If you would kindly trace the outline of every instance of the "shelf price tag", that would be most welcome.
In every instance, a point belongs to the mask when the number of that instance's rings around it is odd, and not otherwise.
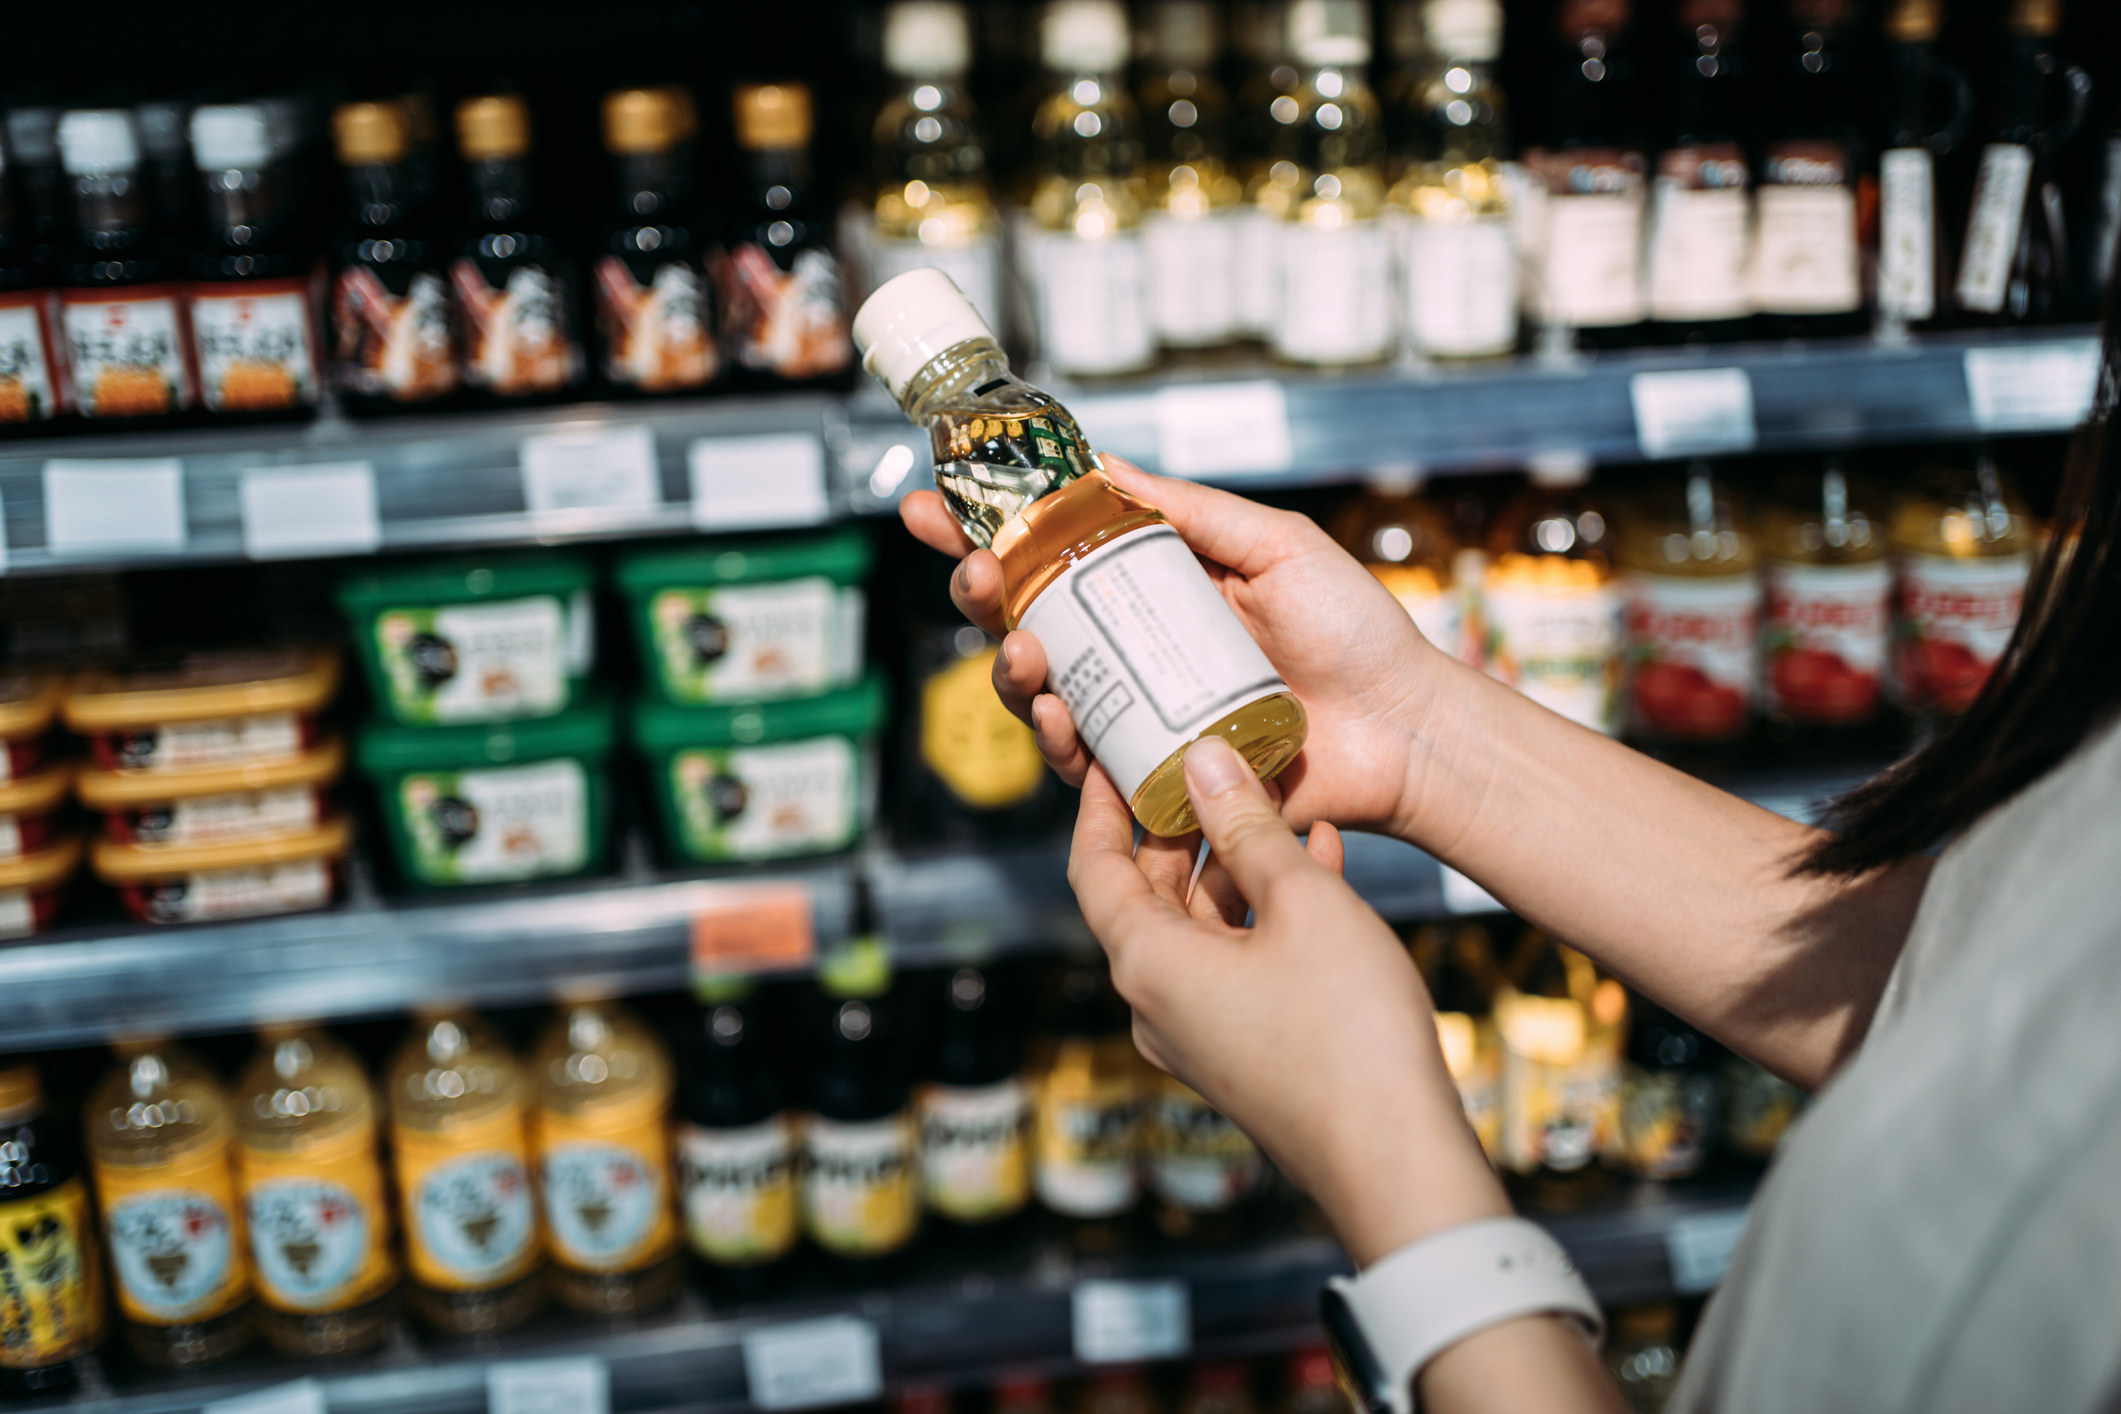
[[[689,447],[688,458],[693,523],[700,529],[712,531],[802,526],[824,523],[831,515],[822,441],[813,434],[768,434],[697,439]]]
[[[305,1379],[240,1396],[211,1402],[204,1406],[203,1414],[326,1414],[327,1404],[322,1386],[315,1379]]]
[[[1190,1347],[1190,1305],[1188,1288],[1180,1281],[1081,1280],[1072,1290],[1073,1343],[1076,1359],[1083,1363],[1114,1363],[1165,1359],[1184,1355]]]
[[[1657,459],[1742,452],[1752,448],[1756,440],[1753,401],[1748,374],[1741,367],[1638,373],[1631,378],[1630,391],[1639,443],[1646,458]]]
[[[751,1402],[758,1409],[778,1410],[861,1403],[877,1398],[882,1388],[878,1332],[872,1322],[851,1316],[839,1316],[767,1327],[747,1333],[743,1341],[743,1358]]]
[[[53,555],[90,555],[117,552],[180,552],[187,543],[182,461],[177,458],[138,459],[54,459],[44,462],[42,477],[45,497],[46,546]]]
[[[247,469],[241,473],[240,496],[245,553],[254,560],[373,553],[383,541],[373,466],[365,460],[340,463]]]
[[[1446,910],[1453,914],[1474,914],[1503,912],[1505,906],[1483,887],[1459,871],[1447,865],[1438,864],[1442,877],[1442,897]]]
[[[1675,1291],[1683,1296],[1710,1291],[1719,1283],[1728,1268],[1747,1221],[1748,1209],[1732,1210],[1677,1219],[1664,1232]]]
[[[2084,420],[2091,411],[2100,362],[2100,347],[2097,338],[2083,338],[2012,347],[1969,348],[1962,355],[1971,415],[1976,427],[1985,432],[2066,431]]]
[[[487,1414],[610,1414],[609,1371],[605,1362],[593,1356],[495,1363],[487,1367]]]
[[[1278,473],[1289,469],[1294,457],[1285,389],[1277,381],[1259,380],[1247,382],[1161,389],[1154,395],[1159,464],[1165,475],[1195,477]]]
[[[808,887],[799,881],[704,885],[691,919],[691,968],[694,978],[746,975],[755,972],[796,970],[812,963],[816,948],[813,909]]]
[[[590,425],[559,428],[525,437],[518,452],[526,505],[533,519],[579,512],[652,512],[662,505],[653,430],[645,424]]]

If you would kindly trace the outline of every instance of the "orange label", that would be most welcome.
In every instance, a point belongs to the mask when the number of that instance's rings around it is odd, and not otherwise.
[[[359,1125],[352,1133],[273,1152],[239,1145],[237,1157],[260,1296],[270,1305],[290,1312],[326,1312],[350,1308],[382,1294],[397,1278],[373,1125]]]
[[[211,1319],[239,1305],[250,1294],[250,1271],[226,1138],[201,1144],[151,1168],[96,1164],[94,1174],[120,1307],[129,1320],[146,1325],[173,1325]]]
[[[397,1163],[408,1264],[414,1278],[427,1287],[449,1290],[485,1290],[516,1280],[534,1266],[541,1250],[538,1220],[529,1170],[529,1148],[522,1108],[512,1105],[502,1112],[435,1131],[393,1126],[392,1143]]]
[[[708,886],[693,917],[691,936],[692,971],[699,978],[807,968],[815,957],[815,931],[808,887],[798,882],[776,883]]]
[[[534,1120],[546,1222],[556,1260],[584,1272],[634,1271],[668,1257],[680,1241],[673,1206],[667,1094],[566,1114],[539,1109]]]

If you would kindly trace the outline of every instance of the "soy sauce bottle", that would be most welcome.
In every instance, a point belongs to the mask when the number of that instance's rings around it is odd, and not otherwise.
[[[767,1288],[788,1265],[799,1238],[797,1182],[798,1130],[781,1068],[772,1051],[758,995],[748,981],[728,978],[703,981],[696,991],[697,1003],[679,1036],[677,1156],[680,1169],[681,1213],[692,1254],[713,1287],[750,1295]]]
[[[930,1211],[954,1234],[987,1238],[1010,1226],[1027,1208],[1030,1196],[1030,1092],[1023,1079],[1024,1050],[1021,1029],[997,991],[998,975],[991,967],[965,966],[950,972],[937,992],[936,1040],[926,1082],[918,1093],[925,1200]]]
[[[0,1070],[0,1394],[26,1395],[67,1390],[79,1385],[79,1361],[102,1342],[105,1326],[102,1276],[78,1141],[71,1126],[56,1122],[49,1109],[35,1065],[19,1064]]]
[[[384,412],[436,402],[457,388],[456,336],[444,271],[445,256],[431,232],[423,188],[414,163],[406,113],[398,104],[365,102],[343,105],[333,113],[334,146],[346,180],[350,221],[339,242],[332,303],[334,375],[346,403],[355,411]]]
[[[844,1274],[867,1283],[894,1270],[918,1233],[921,1216],[918,1131],[892,991],[889,964],[878,941],[863,938],[821,967],[821,1021],[813,1025],[809,1104],[803,1138],[802,1214],[807,1235]]]
[[[736,133],[746,167],[748,204],[726,249],[716,259],[725,344],[739,377],[759,387],[801,385],[837,379],[853,365],[844,273],[829,244],[829,210],[816,185],[810,155],[813,126],[810,90],[796,83],[741,86],[735,94]]]

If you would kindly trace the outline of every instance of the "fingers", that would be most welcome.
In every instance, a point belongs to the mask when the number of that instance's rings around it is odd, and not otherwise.
[[[1207,858],[1187,902],[1189,912],[1196,920],[1218,922],[1233,928],[1242,927],[1251,908],[1220,859],[1211,852]]]
[[[1200,837],[1196,832],[1168,839],[1144,833],[1136,847],[1135,854],[1136,863],[1157,893],[1175,905],[1185,906],[1200,854]]]
[[[1004,580],[1000,561],[991,550],[975,549],[961,560],[951,579],[950,591],[953,602],[966,618],[992,635],[999,637],[1006,631],[1003,613]]]
[[[1052,768],[1071,786],[1081,786],[1093,762],[1090,752],[1078,734],[1066,707],[1057,696],[1047,693],[1033,699],[1031,721],[1040,751]]]
[[[1305,517],[1263,506],[1231,493],[1192,482],[1150,475],[1113,456],[1103,456],[1106,473],[1122,488],[1160,509],[1194,552],[1249,577],[1298,549],[1313,535],[1323,543],[1331,544]]]
[[[1141,931],[1179,915],[1177,906],[1157,892],[1133,857],[1134,821],[1130,808],[1104,771],[1094,768],[1085,780],[1072,844],[1067,876],[1087,925],[1109,953],[1117,973],[1126,947]]]
[[[1271,894],[1291,881],[1313,874],[1318,867],[1283,820],[1250,766],[1221,737],[1208,737],[1194,743],[1186,752],[1184,768],[1188,793],[1206,838],[1243,896],[1263,915],[1271,908]]]
[[[1312,859],[1339,877],[1345,877],[1345,846],[1343,837],[1337,827],[1327,822],[1317,821],[1311,826],[1306,843],[1306,851]]]
[[[930,547],[955,559],[962,559],[976,548],[948,509],[941,495],[931,490],[909,492],[900,502],[900,518],[915,537]]]
[[[1035,725],[1032,713],[1033,703],[1045,686],[1048,669],[1043,647],[1033,635],[1017,629],[1003,637],[992,671],[992,682],[998,697],[1011,712],[1028,725]],[[1069,735],[1073,735],[1072,721],[1069,726]]]

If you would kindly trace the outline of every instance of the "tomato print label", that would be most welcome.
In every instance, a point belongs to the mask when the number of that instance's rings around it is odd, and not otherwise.
[[[1630,579],[1628,593],[1629,722],[1633,729],[1643,734],[1689,740],[1726,740],[1743,732],[1757,691],[1757,652],[1761,592],[1753,576],[1685,577],[1638,575]]]
[[[506,1276],[522,1264],[536,1233],[532,1188],[521,1157],[504,1151],[468,1154],[439,1163],[420,1176],[410,1202],[416,1265],[432,1264],[455,1282],[474,1287]]]
[[[313,406],[318,397],[318,384],[308,282],[299,278],[271,281],[197,284],[192,287],[191,321],[204,405],[211,411],[271,411]]]
[[[207,1307],[221,1304],[235,1255],[232,1215],[212,1196],[191,1190],[149,1191],[111,1204],[104,1217],[121,1304],[136,1318],[169,1323],[202,1315]]]
[[[188,409],[194,401],[182,304],[174,286],[142,286],[115,293],[67,290],[61,294],[61,315],[71,383],[71,405],[84,416],[123,417],[163,414]]]
[[[59,412],[50,323],[50,296],[42,291],[0,297],[0,422],[32,422],[47,419]]]
[[[597,1270],[617,1264],[653,1234],[664,1191],[660,1176],[638,1152],[614,1143],[576,1142],[549,1149],[543,1159],[546,1212],[557,1251],[575,1264]]]
[[[1896,663],[1896,685],[1901,703],[1913,709],[1958,712],[1969,706],[1985,684],[2015,629],[2031,565],[2024,555],[1972,559],[1907,554],[1900,563],[1900,635]]]
[[[1849,565],[1817,565],[1777,562],[1768,566],[1766,612],[1763,634],[1764,701],[1768,711],[1798,723],[1834,726],[1866,721],[1878,708],[1883,689],[1890,627],[1891,569],[1882,561]]]
[[[252,1187],[246,1198],[254,1258],[262,1282],[284,1304],[300,1309],[320,1309],[342,1304],[347,1288],[361,1273],[369,1254],[371,1218],[360,1199],[348,1189],[327,1179],[273,1179]]]

